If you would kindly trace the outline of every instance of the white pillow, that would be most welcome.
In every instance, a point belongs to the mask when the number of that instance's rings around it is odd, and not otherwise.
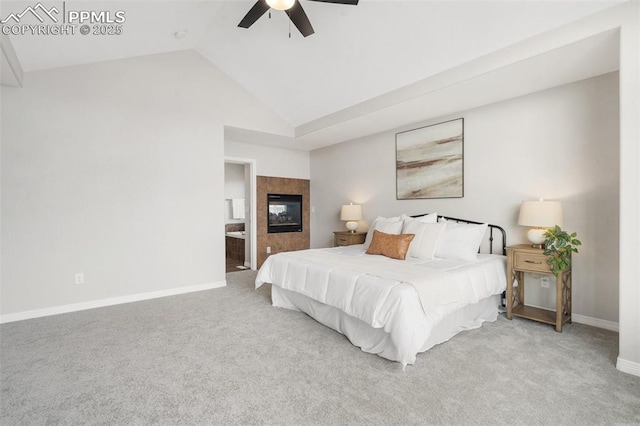
[[[432,260],[434,257],[435,249],[439,238],[446,226],[446,223],[426,223],[413,220],[409,222],[405,221],[402,233],[405,234],[413,234],[415,235],[409,247],[408,256],[426,260]]]
[[[368,249],[371,243],[373,236],[373,231],[376,230],[389,234],[395,235],[399,235],[401,233],[404,219],[405,219],[406,215],[402,214],[404,215],[389,218],[377,217],[372,223],[368,231],[367,235],[365,239],[365,249]]]
[[[435,253],[435,257],[468,261],[473,261],[477,260],[477,253],[486,232],[488,224],[463,224],[450,221],[445,221],[446,225],[440,236],[436,245]]]
[[[407,216],[404,220],[405,225],[409,223],[415,222],[428,223],[437,223],[438,221],[438,217],[437,213],[431,213],[423,216],[417,217],[415,218]],[[404,231],[403,229],[403,233],[405,233]]]

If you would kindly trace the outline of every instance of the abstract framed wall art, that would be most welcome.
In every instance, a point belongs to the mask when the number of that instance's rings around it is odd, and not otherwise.
[[[453,120],[396,134],[396,195],[398,200],[415,199],[446,198],[460,198],[464,196],[464,118]]]

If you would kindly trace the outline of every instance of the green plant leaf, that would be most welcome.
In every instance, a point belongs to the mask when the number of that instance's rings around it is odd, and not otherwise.
[[[570,233],[563,231],[557,224],[552,228],[548,229],[545,233],[545,247],[544,254],[549,257],[547,261],[552,271],[556,277],[564,270],[570,267],[571,263],[571,253],[578,253],[577,247],[583,244],[577,239],[577,232]]]

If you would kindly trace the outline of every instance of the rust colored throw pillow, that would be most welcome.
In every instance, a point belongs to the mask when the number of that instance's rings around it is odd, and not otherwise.
[[[415,235],[413,234],[409,234],[393,235],[374,230],[373,237],[370,245],[366,252],[367,254],[378,255],[382,255],[387,257],[402,260],[406,259],[405,258],[411,242]]]

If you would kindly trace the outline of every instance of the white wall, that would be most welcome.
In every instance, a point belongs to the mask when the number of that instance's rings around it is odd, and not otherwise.
[[[620,148],[621,167],[620,172],[620,229],[620,351],[617,362],[617,369],[640,376],[640,263],[638,259],[638,248],[640,244],[640,224],[638,220],[640,216],[640,119],[640,45],[640,2],[631,0],[622,11],[624,14],[619,20],[621,26],[620,37]]]
[[[310,156],[308,151],[256,144],[240,142],[225,138],[225,143],[224,152],[227,157],[236,157],[256,160],[256,174],[260,176],[269,176],[302,179],[310,179]]]
[[[2,88],[2,275],[0,312],[3,320],[16,319],[27,310],[33,316],[48,308],[201,285],[225,283],[222,201],[224,197],[224,124],[273,133],[290,134],[291,127],[194,51],[185,51],[28,73],[23,88]],[[85,273],[85,285],[74,284],[74,273]]]
[[[436,211],[441,214],[489,222],[505,227],[508,234],[508,244],[526,242],[525,229],[516,225],[520,201],[541,197],[562,200],[565,211],[565,228],[577,232],[584,245],[574,260],[574,313],[606,321],[618,322],[618,246],[619,178],[618,73],[610,74],[430,121],[313,151],[311,155],[311,191],[316,213],[312,217],[312,247],[330,246],[332,232],[345,226],[339,219],[340,205],[349,202],[362,203],[365,220],[370,221],[379,215],[415,214]],[[464,134],[465,197],[458,199],[416,200],[397,201],[395,193],[395,132],[453,119],[464,116]],[[527,299],[542,305],[546,303],[544,294],[539,293],[539,300]]]

